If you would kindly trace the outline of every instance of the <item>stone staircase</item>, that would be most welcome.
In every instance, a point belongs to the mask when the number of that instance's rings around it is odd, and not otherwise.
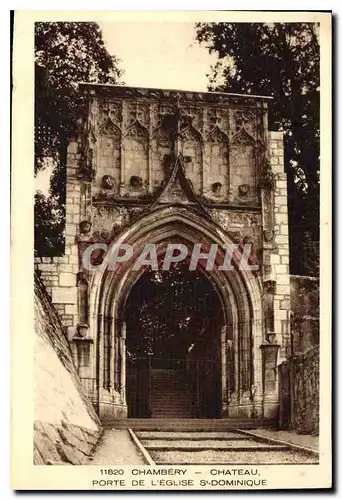
[[[302,449],[294,449],[292,445],[272,439],[261,437],[251,432],[236,429],[228,431],[200,431],[194,429],[190,431],[168,430],[156,431],[136,429],[134,432],[135,440],[139,442],[139,448],[144,450],[145,456],[149,457],[149,463],[160,465],[210,465],[265,464],[318,463],[318,454]]]
[[[151,418],[189,418],[196,417],[197,410],[191,390],[189,387],[185,372],[181,370],[153,369],[151,372],[151,393],[150,397],[151,413]]]

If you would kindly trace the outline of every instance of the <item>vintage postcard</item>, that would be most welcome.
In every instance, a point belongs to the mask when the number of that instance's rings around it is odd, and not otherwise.
[[[331,137],[331,14],[324,12],[38,12],[15,12],[13,67],[12,288],[12,488],[18,490],[249,490],[331,488]]]

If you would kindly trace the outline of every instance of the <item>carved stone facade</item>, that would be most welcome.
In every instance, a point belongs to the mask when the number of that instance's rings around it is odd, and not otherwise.
[[[110,247],[119,241],[140,247],[147,242],[179,241],[200,242],[206,245],[217,242],[219,249],[234,242],[242,252],[245,243],[252,244],[254,262],[259,266],[259,271],[213,271],[209,277],[218,289],[224,311],[225,322],[220,333],[222,349],[222,416],[271,417],[276,416],[278,401],[276,367],[285,355],[289,340],[290,285],[286,177],[283,164],[283,138],[280,132],[269,132],[267,128],[268,98],[227,94],[171,91],[114,86],[80,84],[80,90],[88,99],[88,114],[80,119],[80,127],[70,139],[67,164],[66,247],[64,257],[37,260],[36,264],[63,322],[83,379],[89,388],[89,395],[103,420],[127,416],[125,385],[125,329],[122,323],[122,306],[137,276],[127,267],[109,277],[106,261],[106,249],[91,257],[99,264],[97,271],[89,272],[82,265],[82,253],[92,243],[104,243]],[[226,361],[234,359],[235,376],[229,374]],[[239,376],[244,365],[248,376]]]

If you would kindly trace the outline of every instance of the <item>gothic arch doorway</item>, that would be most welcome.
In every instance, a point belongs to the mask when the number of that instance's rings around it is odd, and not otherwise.
[[[221,416],[221,378],[222,374],[221,345],[221,331],[224,321],[224,317],[220,299],[211,282],[200,270],[190,271],[188,262],[184,261],[173,265],[169,271],[162,271],[162,264],[159,271],[146,271],[133,286],[129,294],[123,314],[126,334],[126,398],[129,417],[155,418],[216,418]]]
[[[221,410],[215,413],[224,417],[261,414],[263,401],[261,354],[260,346],[262,342],[262,307],[260,278],[247,271],[241,271],[233,258],[233,271],[219,271],[216,265],[211,272],[201,269],[201,280],[207,280],[218,298],[222,312],[219,316],[221,323],[215,338],[220,335],[221,391],[220,396]],[[123,263],[113,273],[109,265],[111,247],[110,245],[100,267],[94,274],[91,285],[90,304],[91,329],[96,332],[94,347],[94,368],[97,391],[97,404],[100,417],[103,421],[127,417],[129,392],[127,388],[126,338],[127,306],[133,289],[147,270],[134,271],[133,266],[134,259]],[[223,262],[225,245],[229,245],[233,241],[228,234],[218,229],[213,221],[200,215],[190,208],[165,206],[154,210],[132,223],[127,229],[112,240],[111,246],[123,243],[133,246],[135,255],[139,255],[147,243],[157,245],[162,255],[168,243],[186,243],[189,247],[200,242],[205,249],[212,244],[218,244],[217,256],[218,262]],[[145,410],[145,416],[149,416],[149,411]]]

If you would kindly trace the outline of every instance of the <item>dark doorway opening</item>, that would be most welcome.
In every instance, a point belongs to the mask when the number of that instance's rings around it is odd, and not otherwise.
[[[129,417],[136,418],[219,418],[221,410],[221,354],[220,333],[223,322],[223,313],[220,300],[209,279],[200,271],[190,271],[187,261],[172,265],[171,271],[146,271],[132,288],[125,307],[124,320],[126,324],[126,393]]]

